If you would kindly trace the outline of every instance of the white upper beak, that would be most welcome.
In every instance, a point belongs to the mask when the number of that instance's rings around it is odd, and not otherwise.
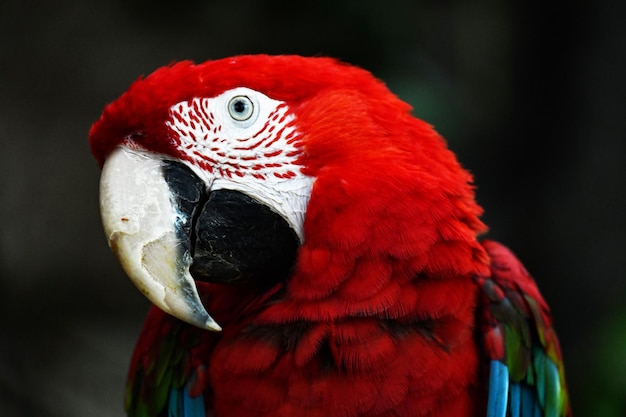
[[[162,160],[151,153],[121,145],[109,155],[102,170],[100,186],[100,207],[104,229],[109,245],[119,260],[124,270],[136,286],[153,303],[164,311],[192,325],[219,332],[220,327],[207,312],[202,304],[193,279],[189,272],[189,267],[192,261],[188,246],[177,235],[175,227],[181,215],[172,204],[170,190],[162,174]]]

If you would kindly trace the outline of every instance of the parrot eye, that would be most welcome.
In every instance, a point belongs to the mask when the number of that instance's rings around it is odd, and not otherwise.
[[[247,96],[239,95],[232,98],[228,103],[228,111],[230,115],[234,120],[239,121],[245,121],[251,118],[254,112],[254,105],[252,101]]]

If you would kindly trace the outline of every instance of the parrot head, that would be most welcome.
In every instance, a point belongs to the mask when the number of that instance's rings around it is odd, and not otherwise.
[[[108,105],[89,133],[91,151],[101,167],[100,203],[104,229],[108,242],[130,279],[156,306],[182,320],[205,329],[220,330],[201,302],[197,282],[267,288],[283,282],[294,297],[320,299],[335,294],[358,298],[373,293],[392,272],[363,273],[372,258],[401,258],[407,275],[419,272],[443,274],[457,272],[462,262],[446,259],[447,249],[460,242],[465,249],[485,227],[478,219],[481,210],[474,200],[471,178],[430,125],[410,115],[411,108],[365,70],[325,58],[256,55],[234,57],[197,64],[182,62],[161,68],[134,83],[120,98]]]

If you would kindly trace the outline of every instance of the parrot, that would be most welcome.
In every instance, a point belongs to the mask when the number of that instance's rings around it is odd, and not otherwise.
[[[509,248],[484,236],[486,230],[472,177],[433,126],[411,114],[414,110],[368,70],[330,57],[287,55],[241,55],[202,62],[176,61],[136,80],[115,100],[106,105],[87,135],[91,151],[100,168],[100,209],[105,237],[123,271],[151,303],[130,363],[123,405],[128,416],[215,417],[401,417],[416,416],[558,417],[571,416],[562,355],[550,310],[533,278]]]

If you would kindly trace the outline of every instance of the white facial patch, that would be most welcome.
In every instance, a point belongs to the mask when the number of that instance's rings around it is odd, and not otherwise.
[[[167,125],[176,136],[178,147],[186,158],[193,163],[192,170],[205,181],[209,190],[226,189],[240,191],[260,201],[284,217],[303,241],[303,223],[314,179],[302,174],[296,160],[301,153],[299,133],[296,129],[295,120],[286,103],[272,99],[257,91],[247,88],[240,87],[225,92],[213,98],[196,98],[173,105],[170,109],[170,115]]]

